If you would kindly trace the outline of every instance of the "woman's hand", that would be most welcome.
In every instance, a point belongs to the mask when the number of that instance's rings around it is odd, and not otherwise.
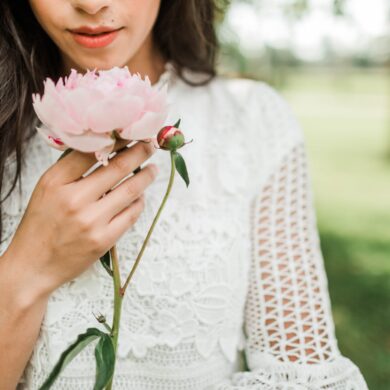
[[[152,142],[139,142],[129,148],[125,148],[110,160],[108,166],[101,166],[86,177],[82,177],[96,162],[94,155],[73,151],[54,164],[42,175],[33,192],[21,221],[7,250],[5,257],[16,264],[29,288],[35,288],[39,290],[38,294],[47,294],[66,282],[76,277],[84,271],[95,261],[112,247],[124,232],[130,228],[137,220],[144,207],[144,191],[155,179],[157,172],[155,164],[149,164],[136,174],[125,180],[110,191],[114,186],[138,167],[155,152]],[[127,142],[121,141],[118,146],[125,146]]]

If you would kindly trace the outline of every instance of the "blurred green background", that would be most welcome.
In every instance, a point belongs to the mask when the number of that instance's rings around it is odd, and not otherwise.
[[[353,360],[360,368],[368,383],[370,390],[390,390],[390,0],[232,0],[218,22],[218,33],[222,46],[219,62],[220,72],[263,80],[276,87],[288,101],[301,124],[305,134],[321,244],[328,276],[332,306],[339,346],[343,354]]]

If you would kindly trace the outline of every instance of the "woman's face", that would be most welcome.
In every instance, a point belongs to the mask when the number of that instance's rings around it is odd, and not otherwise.
[[[152,29],[158,14],[161,0],[29,0],[32,10],[40,24],[60,50],[66,71],[73,67],[79,71],[96,68],[101,69],[109,69],[114,66],[123,66],[128,65],[131,71],[131,63],[136,68],[142,67],[142,62],[151,60],[153,47],[152,40]],[[103,26],[111,30],[119,29],[111,42],[107,35],[99,38],[100,42],[93,38],[73,33],[72,30],[85,26],[93,28]]]

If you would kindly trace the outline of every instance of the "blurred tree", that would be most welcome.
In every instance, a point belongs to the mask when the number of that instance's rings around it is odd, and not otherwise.
[[[301,18],[306,14],[310,7],[310,1],[308,0],[294,0],[293,2],[284,4],[283,8],[284,8],[285,15],[290,19],[295,21],[296,20]]]
[[[388,110],[388,133],[387,131],[388,136],[387,147],[386,156],[389,163],[390,163],[390,110]],[[387,37],[390,44],[390,2],[388,2],[387,18],[388,20],[387,27],[388,25],[387,32]],[[387,68],[389,79],[390,82],[390,53],[389,51],[387,59]],[[388,96],[390,97],[390,83],[389,84],[389,92]],[[389,105],[390,107],[390,103],[389,101]]]
[[[217,12],[215,16],[215,23],[218,25],[220,25],[223,21],[227,10],[232,0],[215,0],[215,3],[217,8]]]
[[[333,11],[334,15],[339,16],[344,16],[345,14],[345,5],[346,1],[344,0],[334,0],[333,3]]]

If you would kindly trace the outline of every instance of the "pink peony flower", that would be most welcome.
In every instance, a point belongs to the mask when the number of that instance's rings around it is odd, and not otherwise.
[[[108,156],[113,150],[117,135],[122,139],[134,140],[155,139],[166,118],[168,113],[167,92],[165,87],[159,90],[153,88],[148,77],[143,80],[139,74],[131,74],[126,66],[122,68],[116,67],[109,70],[88,71],[83,75],[72,69],[70,75],[64,79],[60,78],[56,84],[49,77],[44,81],[44,95],[33,94],[33,106],[36,113],[43,125],[36,128],[50,145],[60,150],[70,148],[84,152],[94,152],[97,159],[105,165],[108,165]]]

